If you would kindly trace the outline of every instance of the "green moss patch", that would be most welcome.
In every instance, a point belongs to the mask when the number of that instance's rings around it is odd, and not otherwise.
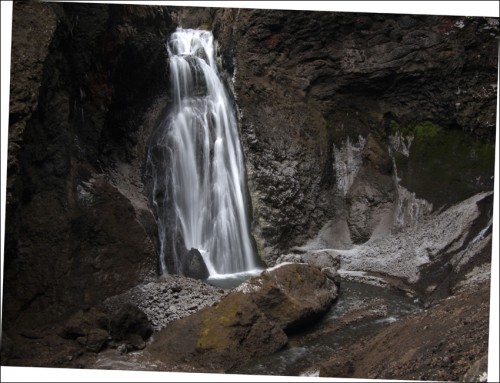
[[[443,130],[440,126],[428,121],[426,121],[418,124],[416,124],[411,128],[409,128],[413,131],[416,140],[421,140],[423,141],[432,140],[438,137],[442,132],[443,134]]]
[[[456,203],[482,191],[493,189],[494,159],[494,145],[479,140],[461,131],[453,130],[447,130],[436,124],[428,121],[424,121],[403,127],[393,122],[391,128],[393,134],[399,133],[404,136],[413,136],[409,158],[402,155],[396,155],[396,164],[403,186],[416,193],[418,198],[424,198],[433,203],[435,208]]]
[[[227,327],[234,323],[240,304],[241,296],[232,296],[232,297],[222,301],[216,307],[211,310],[206,310],[202,316],[202,326],[198,334],[197,349],[202,350],[212,349],[219,350],[223,350],[228,347],[228,340],[225,336],[221,335],[223,332],[223,327]]]

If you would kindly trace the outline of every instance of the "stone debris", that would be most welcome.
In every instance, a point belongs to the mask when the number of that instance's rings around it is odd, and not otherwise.
[[[139,285],[122,294],[107,299],[103,304],[105,309],[114,311],[124,304],[129,303],[137,305],[147,316],[155,331],[159,331],[171,322],[189,315],[207,306],[210,306],[220,301],[228,292],[201,281],[176,275],[166,275],[157,281]]]

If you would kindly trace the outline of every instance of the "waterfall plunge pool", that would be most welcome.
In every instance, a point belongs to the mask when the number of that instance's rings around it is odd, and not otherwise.
[[[240,272],[229,274],[218,274],[216,273],[210,276],[206,281],[208,283],[214,286],[219,287],[225,289],[231,289],[235,288],[246,281],[251,277],[259,275],[265,269],[253,269],[248,271]]]

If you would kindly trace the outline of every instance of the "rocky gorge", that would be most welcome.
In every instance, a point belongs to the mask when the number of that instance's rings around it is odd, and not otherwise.
[[[498,81],[499,18],[129,5],[15,2],[13,18],[8,168],[2,314],[2,365],[234,373],[259,373],[306,376],[471,381],[483,377],[487,367],[489,302],[493,228],[494,166]],[[250,230],[261,271],[238,287],[218,286],[216,280],[161,273],[158,216],[154,209],[154,181],[147,165],[148,151],[156,131],[174,104],[166,41],[177,27],[212,30],[220,75],[236,112],[246,172]],[[296,366],[271,369],[259,357],[296,360]],[[405,315],[392,313],[390,306],[397,295],[409,301]],[[348,303],[359,290],[365,294],[355,306]],[[179,242],[173,245],[187,254],[189,249]],[[321,342],[321,353],[308,355]]]

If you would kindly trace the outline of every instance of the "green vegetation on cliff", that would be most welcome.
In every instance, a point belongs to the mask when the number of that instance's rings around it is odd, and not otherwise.
[[[494,161],[495,149],[493,145],[471,136],[463,131],[446,129],[430,121],[424,121],[402,126],[393,121],[390,126],[392,135],[400,135],[407,138],[411,143],[408,157],[401,154],[396,155],[396,164],[399,176],[402,180],[403,185],[416,193],[418,197],[422,197],[433,203],[435,207],[452,204],[469,197],[478,192],[491,189],[493,185],[492,175],[494,170]]]

